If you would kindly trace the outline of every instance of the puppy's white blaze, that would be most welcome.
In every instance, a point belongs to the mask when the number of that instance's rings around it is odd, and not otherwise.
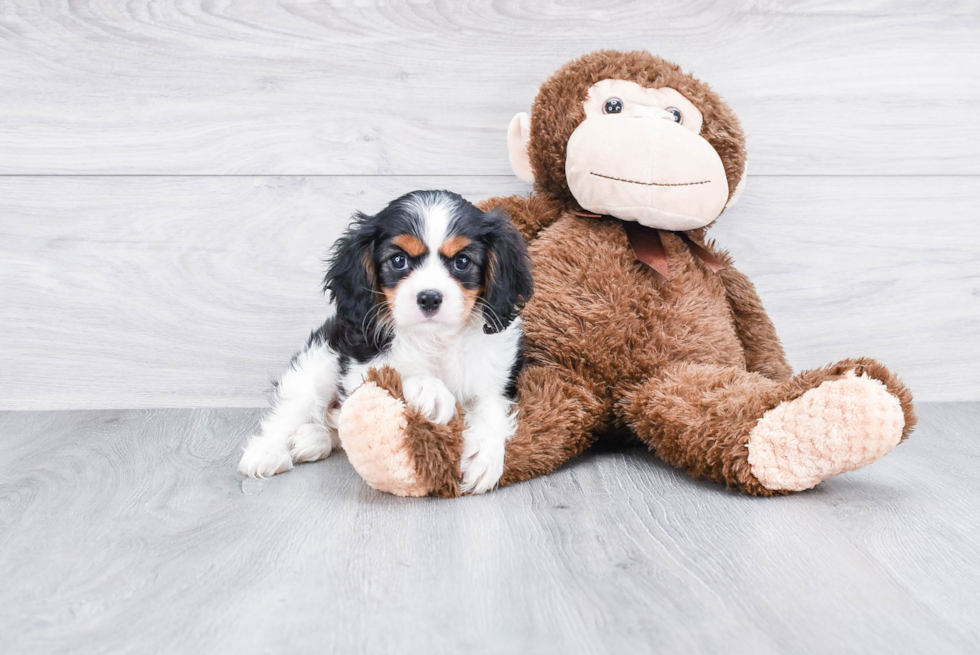
[[[430,253],[436,253],[449,235],[449,229],[453,214],[454,206],[440,198],[425,209],[424,217],[425,225],[425,241]]]
[[[453,203],[442,197],[432,198],[423,196],[410,200],[410,211],[416,215],[423,227],[423,238],[428,250],[423,260],[396,288],[394,305],[391,309],[397,326],[406,327],[414,325],[424,325],[428,328],[460,329],[465,321],[466,305],[462,289],[443,264],[439,255],[439,249],[449,236],[449,230],[455,208]],[[417,305],[417,294],[426,290],[435,290],[442,294],[443,300],[438,312],[431,317],[426,317]]]

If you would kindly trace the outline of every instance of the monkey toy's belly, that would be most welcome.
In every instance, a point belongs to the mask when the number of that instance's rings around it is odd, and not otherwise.
[[[532,361],[560,365],[612,384],[627,378],[644,378],[660,367],[679,360],[745,367],[744,351],[738,337],[721,278],[701,262],[695,259],[682,241],[670,232],[662,235],[672,279],[668,280],[635,257],[620,221],[566,215],[541,232],[530,245],[536,289],[523,313],[528,355]]]

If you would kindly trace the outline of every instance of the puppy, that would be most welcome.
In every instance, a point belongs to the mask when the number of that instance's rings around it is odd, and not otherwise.
[[[242,473],[259,478],[290,470],[295,463],[324,459],[339,443],[335,421],[343,400],[358,387],[369,368],[390,365],[402,375],[405,399],[435,422],[444,424],[454,416],[457,401],[466,410],[461,488],[468,493],[483,493],[495,487],[503,470],[505,443],[515,433],[516,421],[512,408],[518,374],[523,364],[523,333],[518,312],[534,291],[526,243],[515,227],[500,212],[483,212],[456,194],[445,191],[415,191],[396,199],[375,216],[355,214],[352,224],[334,246],[324,283],[337,313],[311,335],[305,348],[295,355],[288,370],[277,383],[273,407],[261,423],[260,433],[250,438],[239,466]]]

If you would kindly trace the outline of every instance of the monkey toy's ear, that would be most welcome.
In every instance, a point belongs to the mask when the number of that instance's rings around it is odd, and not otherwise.
[[[528,151],[528,146],[530,138],[530,115],[524,111],[514,116],[508,128],[508,139],[509,159],[513,170],[517,177],[526,183],[534,183],[534,177]]]
[[[730,198],[725,205],[725,209],[728,209],[735,205],[739,199],[744,189],[747,177],[747,168],[743,167],[742,174]]]

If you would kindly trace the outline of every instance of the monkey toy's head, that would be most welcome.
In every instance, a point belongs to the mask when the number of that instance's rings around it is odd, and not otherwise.
[[[745,178],[745,153],[743,132],[733,112],[709,86],[682,72],[678,66],[645,52],[596,51],[567,64],[543,84],[529,115],[521,112],[511,122],[508,137],[511,164],[519,178],[534,183],[538,192],[552,196],[565,210],[609,215],[657,229],[688,231],[708,225],[739,198]]]

